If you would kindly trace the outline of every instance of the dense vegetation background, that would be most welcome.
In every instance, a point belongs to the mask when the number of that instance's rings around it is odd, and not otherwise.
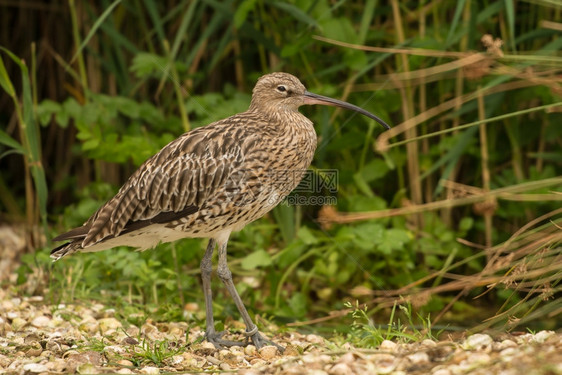
[[[338,170],[337,192],[318,190],[312,196],[336,196],[337,206],[285,205],[232,237],[229,250],[231,267],[249,309],[284,322],[315,320],[343,323],[350,303],[365,303],[370,314],[383,321],[397,300],[424,317],[460,325],[476,323],[513,327],[530,325],[559,326],[562,219],[562,115],[561,5],[551,1],[311,1],[190,1],[186,0],[70,1],[0,3],[0,81],[4,94],[0,96],[0,221],[26,228],[27,254],[22,256],[18,282],[26,293],[45,293],[53,300],[100,298],[123,305],[123,315],[154,306],[153,317],[183,320],[180,306],[188,301],[202,303],[198,273],[205,242],[189,239],[140,254],[123,249],[70,257],[53,265],[48,260],[49,237],[80,224],[109,198],[141,163],[182,132],[247,109],[255,79],[270,71],[287,71],[299,77],[311,91],[352,102],[384,118],[394,129],[384,133],[376,122],[332,108],[310,107],[301,110],[315,122],[320,141],[312,169],[317,177]],[[220,316],[235,315],[235,307],[217,282]],[[204,317],[201,308],[194,319]]]

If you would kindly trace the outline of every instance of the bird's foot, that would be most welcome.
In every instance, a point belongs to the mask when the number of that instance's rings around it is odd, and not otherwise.
[[[227,347],[237,346],[244,347],[251,344],[253,344],[258,350],[267,345],[271,345],[274,346],[278,349],[280,353],[284,353],[285,348],[279,345],[274,342],[263,337],[255,327],[253,330],[244,332],[247,338],[245,341],[236,341],[221,339],[227,331],[215,332],[206,332],[205,337],[206,340],[214,345],[218,349],[223,349]]]
[[[247,341],[243,342],[228,340],[222,339],[226,331],[217,332],[213,331],[214,332],[205,332],[205,339],[214,345],[216,349],[224,349],[225,347],[240,346],[242,347],[248,345]]]
[[[271,345],[276,347],[280,353],[284,352],[285,348],[279,345],[272,341],[265,338],[257,331],[253,335],[249,337],[254,346],[258,349],[259,349],[267,345]]]

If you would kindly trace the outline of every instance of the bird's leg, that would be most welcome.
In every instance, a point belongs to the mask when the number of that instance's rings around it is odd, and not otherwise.
[[[232,279],[232,274],[228,267],[227,260],[227,240],[222,243],[219,243],[218,256],[218,263],[217,274],[224,284],[227,290],[233,299],[237,307],[246,326],[245,336],[251,339],[252,342],[258,349],[268,344],[276,346],[280,352],[285,351],[283,347],[271,341],[266,339],[258,332],[258,328],[253,322],[246,309],[236,289]]]
[[[206,250],[200,265],[201,275],[205,299],[206,315],[206,326],[205,337],[207,341],[212,343],[217,348],[221,348],[225,346],[241,345],[241,343],[221,339],[225,332],[216,332],[214,324],[212,301],[211,276],[212,272],[212,257],[216,243],[214,239],[210,239]]]

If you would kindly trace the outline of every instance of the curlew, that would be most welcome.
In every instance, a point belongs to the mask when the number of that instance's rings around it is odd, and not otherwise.
[[[346,108],[370,117],[388,129],[388,125],[378,117],[352,104],[308,92],[298,78],[286,73],[272,73],[260,77],[254,88],[250,106],[247,111],[190,131],[170,143],[140,166],[120,189],[117,194],[100,208],[82,226],[55,237],[54,241],[70,241],[52,250],[51,257],[56,260],[76,252],[95,252],[119,246],[127,246],[142,250],[183,238],[210,238],[200,265],[202,284],[205,298],[206,316],[205,339],[219,348],[226,346],[245,345],[251,341],[258,348],[270,343],[282,348],[263,337],[249,315],[235,287],[227,262],[227,243],[231,232],[240,230],[247,224],[265,215],[295,188],[312,161],[317,143],[317,138],[312,122],[297,110],[302,105],[319,104]],[[246,326],[244,343],[222,339],[223,333],[215,331],[212,307],[211,277],[213,251],[218,244],[218,261],[217,274],[233,299]]]

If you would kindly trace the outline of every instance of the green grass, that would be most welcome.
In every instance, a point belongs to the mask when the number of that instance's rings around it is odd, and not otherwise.
[[[366,348],[376,348],[385,340],[395,341],[400,343],[419,342],[428,339],[436,341],[444,330],[434,332],[431,321],[430,316],[423,317],[418,314],[415,319],[411,304],[408,303],[404,305],[395,303],[391,309],[389,321],[386,325],[378,325],[373,322],[373,318],[368,313],[368,307],[365,305],[360,307],[358,302],[354,305],[348,302],[344,306],[351,310],[350,314],[352,318],[351,330],[347,335],[346,341],[357,347]],[[397,315],[401,315],[406,320],[403,320]],[[416,325],[414,319],[418,321]]]

